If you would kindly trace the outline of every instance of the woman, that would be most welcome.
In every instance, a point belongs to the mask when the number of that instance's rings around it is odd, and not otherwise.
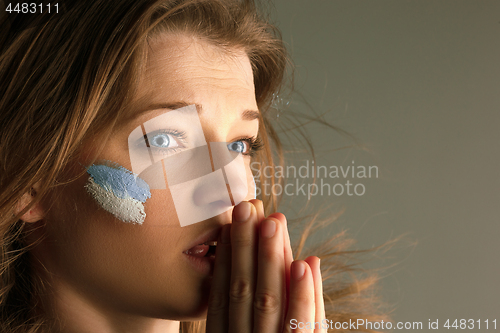
[[[275,212],[277,199],[273,196],[254,199],[255,188],[249,166],[251,161],[273,166],[270,137],[280,146],[265,112],[282,82],[287,61],[283,44],[250,1],[209,0],[183,1],[123,1],[96,0],[72,4],[54,16],[41,15],[23,27],[22,17],[1,22],[10,29],[2,42],[0,64],[1,157],[1,234],[2,244],[0,297],[2,332],[174,332],[194,332],[206,328],[207,332],[278,332],[291,330],[290,322],[322,322],[325,317],[321,271],[318,256],[293,261],[285,216]],[[349,307],[364,283],[335,291],[351,313],[338,308],[327,317],[339,320],[362,315]],[[317,326],[314,332],[325,332],[326,328]]]

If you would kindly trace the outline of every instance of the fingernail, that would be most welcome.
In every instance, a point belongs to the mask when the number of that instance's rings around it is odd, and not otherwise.
[[[222,227],[221,236],[221,243],[225,244],[229,244],[230,242],[230,226],[224,226]]]
[[[292,270],[291,274],[294,279],[298,281],[302,279],[305,273],[305,265],[304,263],[299,261],[300,262],[294,262],[294,263],[291,270]]]
[[[271,238],[274,236],[276,229],[276,225],[275,221],[271,219],[267,219],[262,222],[261,229],[261,236],[265,238]]]
[[[234,211],[234,220],[237,222],[244,222],[248,220],[250,216],[251,212],[251,206],[252,204],[246,201],[244,201],[235,206]]]

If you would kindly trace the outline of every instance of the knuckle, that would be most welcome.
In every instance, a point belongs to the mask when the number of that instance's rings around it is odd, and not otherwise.
[[[247,301],[250,299],[252,292],[252,287],[250,281],[247,279],[241,278],[239,278],[232,281],[231,280],[230,291],[229,293],[231,302],[235,303],[239,303]]]
[[[234,235],[236,236],[232,237],[231,244],[233,247],[251,247],[253,244],[253,240],[247,235]]]
[[[308,306],[313,305],[315,301],[314,296],[312,293],[303,293],[293,294],[293,292],[290,296],[290,301],[295,303],[305,305],[303,306]]]
[[[276,313],[279,309],[280,305],[280,301],[279,297],[275,294],[267,292],[260,292],[255,295],[254,306],[255,310],[259,311],[265,314],[272,314]]]
[[[259,251],[260,256],[267,262],[269,262],[273,264],[277,264],[281,262],[283,259],[283,255],[272,249],[263,249],[263,251]]]

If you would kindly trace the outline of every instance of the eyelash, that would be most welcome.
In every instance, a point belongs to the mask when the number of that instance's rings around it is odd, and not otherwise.
[[[175,152],[184,147],[178,147],[165,149],[153,146],[152,147],[149,141],[147,136],[152,137],[159,134],[164,134],[173,136],[177,139],[179,140],[178,143],[183,144],[185,144],[187,140],[186,132],[184,131],[180,131],[173,129],[167,129],[163,130],[160,130],[144,135],[143,138],[145,140],[146,144],[147,147],[153,150],[160,152],[164,154],[168,154],[174,152]]]
[[[247,143],[249,147],[249,152],[242,154],[244,155],[252,157],[259,151],[263,149],[264,145],[263,140],[259,137],[245,137],[234,141],[232,142],[242,141]]]
[[[235,142],[242,141],[247,143],[250,151],[241,154],[252,157],[259,151],[263,149],[264,145],[263,140],[259,137],[243,137],[231,142]],[[174,136],[179,139],[180,143],[186,143],[186,139],[187,139],[185,131],[180,131],[173,129],[165,129],[167,130],[162,130],[149,133],[149,137],[152,137],[158,134],[166,134]],[[170,153],[171,152],[176,152],[180,147],[174,148],[164,149],[157,147],[151,146],[148,139],[148,135],[144,135],[144,139],[148,148]]]

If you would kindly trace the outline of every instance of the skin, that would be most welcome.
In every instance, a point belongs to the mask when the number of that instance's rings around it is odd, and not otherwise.
[[[207,319],[207,332],[287,332],[287,322],[293,318],[299,321],[320,321],[324,315],[319,259],[311,256],[304,261],[293,261],[285,215],[277,213],[264,217],[262,202],[256,200],[244,201],[232,210],[196,224],[180,227],[177,217],[165,215],[175,208],[169,190],[151,190],[153,196],[145,202],[146,218],[143,225],[126,224],[100,208],[83,187],[89,176],[85,175],[73,181],[57,187],[22,217],[32,228],[31,240],[44,237],[31,251],[36,272],[49,282],[50,290],[41,301],[46,311],[58,319],[58,332],[70,333],[99,332],[105,333],[126,332],[156,333],[178,332],[179,321]],[[256,136],[258,132],[258,120],[241,119],[244,110],[258,110],[250,61],[242,51],[235,50],[230,54],[201,40],[184,35],[164,35],[150,43],[150,57],[134,102],[131,106],[132,116],[124,118],[106,142],[104,150],[94,152],[92,142],[75,164],[68,167],[65,176],[70,179],[96,160],[113,161],[131,170],[127,139],[131,131],[142,123],[169,110],[157,108],[142,113],[152,105],[183,101],[202,105],[203,111],[199,115],[207,142],[232,142],[241,138]],[[213,276],[202,274],[189,265],[183,253],[200,235],[217,229],[219,236]],[[245,157],[245,164],[249,167],[250,157]],[[36,187],[31,197],[36,197]]]

